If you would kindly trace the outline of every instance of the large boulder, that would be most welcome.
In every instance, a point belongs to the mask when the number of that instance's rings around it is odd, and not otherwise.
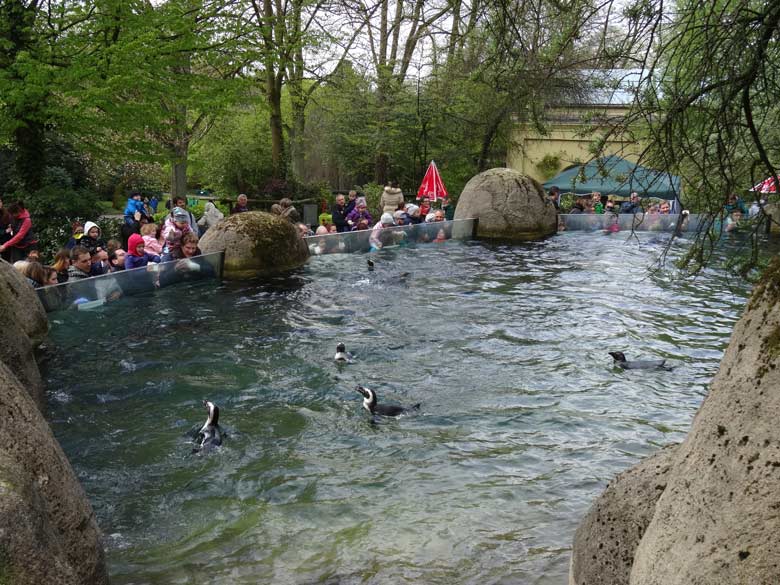
[[[631,585],[693,585],[719,583],[780,584],[780,458],[780,280],[780,258],[775,258],[756,288],[742,317],[737,324],[710,391],[695,418],[690,432],[676,454],[666,490],[659,500],[652,520],[637,550],[631,575]]]
[[[571,585],[628,585],[635,551],[654,514],[656,503],[665,489],[671,462],[678,446],[674,445],[665,448],[615,478],[596,501],[580,524],[575,534],[571,565],[570,580]]]
[[[28,391],[41,409],[44,403],[44,387],[39,370],[34,358],[33,351],[44,339],[48,331],[48,322],[45,311],[34,290],[26,280],[12,265],[0,260],[0,321],[3,325],[0,329],[0,362],[5,363]]]
[[[756,287],[742,317],[737,323],[718,372],[684,442],[672,452],[665,489],[655,505],[652,517],[634,553],[629,585],[775,584],[780,582],[780,482],[780,362],[780,258],[775,258]],[[621,523],[605,522],[597,533],[619,530]],[[584,558],[581,554],[582,543],[575,543],[574,559]],[[592,565],[596,568],[604,563],[594,551]],[[588,577],[599,583],[600,574],[593,570]],[[601,582],[611,584],[610,573],[605,573]],[[581,569],[574,567],[572,578]],[[625,542],[630,548],[634,539]]]
[[[70,465],[38,408],[10,369],[0,362],[0,432],[5,439],[0,447],[0,582],[16,585],[39,585],[45,583],[64,585],[97,585],[109,583],[100,536],[92,509]]]
[[[454,219],[478,218],[477,237],[521,241],[536,240],[557,232],[557,217],[555,207],[547,198],[541,185],[533,179],[511,169],[505,168],[495,168],[477,175],[468,182],[458,199]]]
[[[200,242],[199,247],[203,253],[225,251],[224,277],[228,279],[238,279],[270,274],[295,268],[305,263],[309,255],[308,249],[295,227],[287,220],[276,215],[262,212],[245,212],[230,216],[208,230]]]

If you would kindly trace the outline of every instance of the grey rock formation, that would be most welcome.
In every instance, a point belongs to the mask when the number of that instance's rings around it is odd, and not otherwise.
[[[503,168],[495,168],[476,175],[466,185],[458,200],[454,219],[478,218],[477,237],[522,241],[539,239],[557,232],[556,211],[552,203],[548,201],[540,184],[531,178],[511,169]]]
[[[694,420],[690,432],[676,454],[666,490],[657,503],[654,516],[637,550],[631,574],[631,585],[780,584],[780,458],[780,280],[780,257],[775,259],[754,291],[746,310],[737,324],[710,391]]]
[[[775,258],[756,288],[742,317],[737,324],[719,370],[684,442],[671,453],[665,489],[656,503],[651,519],[633,555],[629,585],[722,585],[737,584],[766,585],[780,583],[780,462],[780,320],[780,258]],[[572,583],[583,585],[582,574],[593,582],[612,583],[613,569],[602,569],[609,564],[591,547],[589,560],[582,540],[575,542]],[[624,524],[605,520],[595,533],[603,540],[605,534],[620,530]],[[620,546],[630,548],[635,539],[629,539]]]
[[[579,585],[628,585],[635,551],[654,514],[656,502],[665,489],[671,461],[676,451],[677,445],[666,447],[615,478],[596,501],[580,524],[575,534],[571,568],[571,583]]]
[[[39,410],[11,370],[0,362],[0,432],[5,439],[0,448],[0,583],[19,585],[55,584],[60,585],[100,585],[108,582],[99,532],[91,507],[69,463]]]
[[[44,403],[44,390],[41,376],[34,358],[33,351],[41,342],[48,332],[48,321],[44,310],[34,290],[21,274],[8,263],[0,261],[0,324],[0,361],[8,366],[34,399],[38,406],[42,407]]]
[[[309,255],[308,248],[293,225],[286,219],[265,212],[246,212],[230,216],[209,230],[200,242],[199,247],[205,253],[225,251],[224,277],[228,279],[238,279],[274,273],[298,267],[305,263]]]

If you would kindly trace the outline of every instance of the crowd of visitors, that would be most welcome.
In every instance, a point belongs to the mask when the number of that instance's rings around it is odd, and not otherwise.
[[[213,201],[206,202],[203,214],[198,221],[189,209],[187,197],[175,196],[164,205],[169,211],[160,222],[153,221],[159,201],[154,197],[146,199],[138,193],[131,193],[123,212],[119,239],[107,239],[96,221],[71,222],[71,235],[55,255],[50,266],[42,264],[38,252],[38,242],[29,212],[21,201],[15,202],[6,208],[0,198],[0,253],[3,259],[13,264],[35,288],[70,282],[142,267],[150,268],[160,263],[191,258],[201,254],[198,245],[200,236],[225,218]],[[369,211],[366,199],[355,191],[337,195],[329,214],[323,214],[316,235],[369,230],[373,247],[380,248],[383,241],[376,235],[380,230],[391,227],[445,221],[447,214],[455,210],[446,199],[440,209],[433,209],[428,198],[421,198],[418,204],[405,202],[403,193],[395,182],[385,187],[380,199],[381,216],[377,222]],[[302,237],[315,235],[310,226],[301,223],[301,215],[288,197],[271,206],[271,211],[294,224]],[[239,194],[230,214],[249,212],[247,195]],[[428,241],[444,241],[447,237],[446,230],[440,230]]]

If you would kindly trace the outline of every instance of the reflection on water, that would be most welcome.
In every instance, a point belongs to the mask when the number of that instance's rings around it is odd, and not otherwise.
[[[105,536],[113,584],[248,583],[517,583],[556,584],[565,582],[570,544],[578,520],[611,477],[662,445],[682,439],[715,371],[747,291],[712,270],[694,281],[672,282],[661,274],[647,274],[658,246],[573,231],[542,242],[515,247],[457,242],[383,251],[375,256],[376,271],[366,271],[366,255],[318,256],[297,273],[265,283],[187,285],[122,300],[89,313],[58,313],[46,357],[52,425],[91,499]],[[228,436],[222,449],[208,457],[191,456],[186,431],[205,420],[204,396],[218,403]],[[370,424],[354,384],[375,388],[382,399],[404,404],[422,402],[421,412],[379,425]],[[621,349],[631,358],[666,358],[677,367],[671,372],[614,370],[607,351]],[[332,361],[337,341],[344,341],[358,362],[340,367]]]

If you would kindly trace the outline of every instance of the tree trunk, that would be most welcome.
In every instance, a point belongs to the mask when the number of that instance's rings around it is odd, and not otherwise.
[[[18,176],[25,190],[29,193],[33,193],[42,187],[46,164],[44,138],[44,130],[40,123],[28,120],[14,131],[14,141],[16,148],[16,153],[15,165]]]
[[[281,92],[276,90],[275,76],[272,71],[267,76],[267,96],[267,100],[269,107],[269,120],[271,135],[271,148],[273,171],[274,178],[283,178],[285,173],[284,164],[284,142],[282,121]]]
[[[301,103],[295,103],[298,101],[293,96],[292,119],[292,126],[290,134],[290,156],[291,172],[294,179],[300,182],[304,182],[306,173],[305,164],[305,142],[304,138],[305,130],[305,111]]]
[[[173,151],[174,157],[171,161],[171,197],[182,196],[186,197],[187,191],[187,175],[188,157],[189,141],[184,141],[174,147]]]

